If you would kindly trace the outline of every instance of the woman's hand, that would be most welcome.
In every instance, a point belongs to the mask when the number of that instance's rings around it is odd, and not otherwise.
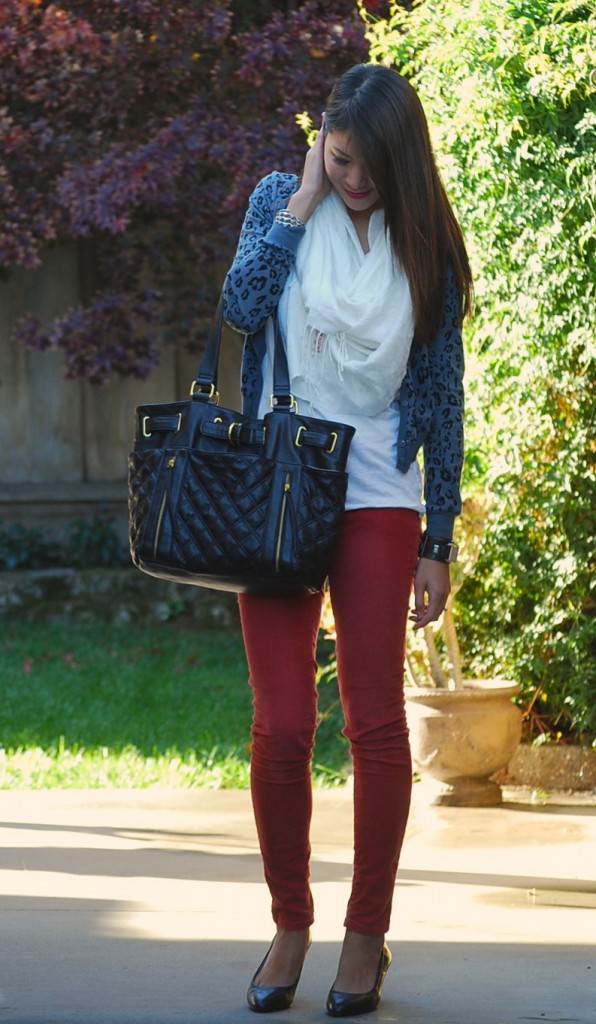
[[[419,558],[414,580],[414,590],[415,606],[410,616],[416,630],[420,629],[439,618],[444,610],[451,589],[449,564],[426,558]]]
[[[331,184],[326,174],[324,160],[324,152],[326,135],[323,118],[321,128],[313,145],[307,153],[299,189],[291,198],[287,208],[290,213],[297,217],[305,223],[312,215],[320,203],[330,192]]]

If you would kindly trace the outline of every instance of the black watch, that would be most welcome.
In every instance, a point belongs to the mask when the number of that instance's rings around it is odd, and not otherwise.
[[[456,563],[458,555],[458,546],[449,540],[430,536],[425,531],[422,536],[418,556],[445,563]]]

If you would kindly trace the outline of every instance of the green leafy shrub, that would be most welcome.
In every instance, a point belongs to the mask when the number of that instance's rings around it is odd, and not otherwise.
[[[52,538],[49,531],[36,527],[26,527],[20,524],[12,524],[6,527],[0,527],[0,571],[23,569],[38,569],[67,566],[75,568],[115,567],[129,564],[130,560],[126,549],[118,533],[114,519],[107,512],[101,512],[90,518],[75,520],[70,527],[66,540],[58,545]]]
[[[390,18],[368,26],[372,58],[394,65],[414,82],[424,103],[444,180],[464,229],[474,269],[477,303],[475,322],[468,341],[468,452],[465,481],[468,494],[487,492],[491,502],[479,561],[458,598],[457,612],[468,670],[475,675],[506,674],[520,682],[531,735],[592,740],[596,737],[596,683],[593,667],[595,605],[590,570],[594,541],[594,310],[596,306],[596,151],[596,82],[593,59],[596,43],[595,5],[574,0],[427,0],[409,12],[394,6]]]
[[[12,524],[5,528],[0,528],[0,570],[12,570],[28,568],[33,569],[47,567],[55,556],[55,549],[48,539],[46,532],[38,528],[25,527],[20,524]]]
[[[73,523],[64,555],[68,564],[81,568],[117,566],[130,563],[130,559],[116,529],[113,517],[106,513],[100,513],[90,519],[78,519]]]

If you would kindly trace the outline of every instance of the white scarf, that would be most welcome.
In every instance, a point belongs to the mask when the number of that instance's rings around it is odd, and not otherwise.
[[[389,407],[405,374],[414,331],[413,309],[407,278],[395,258],[385,227],[383,211],[373,211],[369,226],[370,253],[365,254],[352,221],[340,197],[333,190],[319,206],[308,222],[287,291],[286,343],[292,392],[326,413],[356,413],[374,415]]]

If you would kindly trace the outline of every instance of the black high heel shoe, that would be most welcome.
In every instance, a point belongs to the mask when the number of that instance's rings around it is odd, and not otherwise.
[[[259,966],[252,979],[247,992],[247,1001],[250,1009],[258,1013],[266,1013],[279,1011],[287,1009],[292,1005],[296,989],[302,973],[302,967],[294,983],[288,986],[260,986],[255,983],[256,979],[261,972],[273,947],[274,938],[263,960]],[[307,953],[311,943],[311,939],[309,934]]]
[[[331,989],[328,995],[326,1007],[328,1014],[334,1017],[344,1017],[367,1013],[376,1010],[380,1002],[382,987],[392,959],[389,949],[384,943],[380,956],[376,979],[373,988],[366,993],[344,993]]]

